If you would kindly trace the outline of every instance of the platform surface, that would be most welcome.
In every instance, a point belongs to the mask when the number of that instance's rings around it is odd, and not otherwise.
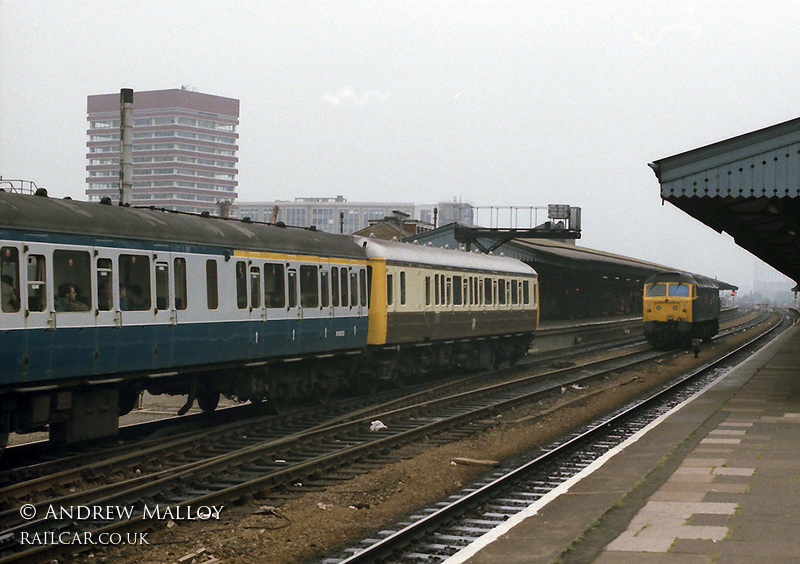
[[[561,494],[539,507],[536,513],[494,538],[488,536],[446,561],[475,564],[518,563],[680,564],[711,563],[738,564],[760,562],[779,563],[800,562],[800,323],[793,327],[694,398],[640,434],[581,477],[565,485]]]

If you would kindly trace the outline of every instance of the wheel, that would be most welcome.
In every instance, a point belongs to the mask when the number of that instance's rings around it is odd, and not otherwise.
[[[203,412],[213,412],[217,407],[219,403],[220,395],[218,392],[198,392],[196,399],[198,405]]]
[[[136,406],[139,396],[139,392],[132,389],[121,389],[119,392],[118,409],[120,417],[127,414]]]

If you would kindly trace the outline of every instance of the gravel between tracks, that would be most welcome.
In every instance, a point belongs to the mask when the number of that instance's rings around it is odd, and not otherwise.
[[[679,352],[663,362],[644,368],[624,371],[579,390],[568,388],[562,394],[532,405],[506,412],[495,418],[492,427],[467,439],[442,446],[408,447],[407,458],[319,491],[302,493],[275,507],[262,500],[238,506],[226,505],[219,521],[189,522],[156,522],[147,535],[149,546],[122,546],[64,558],[59,562],[111,562],[123,564],[160,563],[200,564],[204,562],[259,563],[293,563],[312,562],[337,549],[347,545],[460,488],[486,471],[485,467],[454,464],[452,459],[462,457],[483,460],[502,460],[522,454],[576,427],[684,371],[700,364],[723,349],[723,345],[713,343],[704,347],[697,360],[691,352]],[[752,330],[725,341],[724,348],[732,348],[750,337]]]

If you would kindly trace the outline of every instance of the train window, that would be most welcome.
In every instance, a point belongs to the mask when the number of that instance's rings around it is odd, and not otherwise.
[[[314,308],[319,306],[318,271],[317,266],[305,265],[300,266],[300,281],[301,303],[301,307],[312,307]]]
[[[151,309],[150,257],[143,255],[135,255],[121,254],[118,259],[120,308],[122,310],[142,311]]]
[[[207,300],[207,305],[209,310],[216,310],[219,306],[218,283],[218,278],[217,261],[214,259],[208,259],[206,263]]]
[[[174,284],[175,306],[175,310],[183,310],[187,309],[188,300],[187,281],[186,258],[179,257],[174,259],[173,269],[174,277]]]
[[[524,280],[522,284],[523,304],[527,305],[530,304],[530,283],[528,280]]]
[[[436,274],[434,278],[434,283],[435,303],[436,305],[440,305],[441,301],[440,292],[440,275]]]
[[[492,290],[493,284],[491,278],[485,278],[484,283],[484,289],[485,291],[484,296],[484,300],[486,305],[492,305],[493,301],[493,294]]]
[[[330,300],[329,285],[329,272],[326,270],[320,270],[320,306],[324,308],[325,307],[329,307]]]
[[[34,312],[39,312],[44,311],[47,302],[46,289],[45,262],[45,257],[41,255],[28,255],[27,281],[28,287],[28,310]]]
[[[19,250],[15,247],[3,247],[0,251],[0,273],[1,277],[0,290],[0,296],[2,299],[2,311],[6,313],[12,313],[19,312],[20,308],[19,289]]]
[[[165,310],[170,309],[169,280],[169,264],[166,262],[157,262],[155,270],[156,298],[156,310]]]
[[[112,263],[111,259],[105,258],[98,258],[96,262],[96,276],[98,296],[97,303],[97,309],[101,311],[109,311],[113,309],[113,294],[112,290],[113,286],[112,282],[113,278],[112,269]],[[30,274],[29,276],[29,285],[30,283]]]
[[[666,284],[654,283],[653,284],[647,285],[645,291],[647,297],[662,297],[666,296],[666,292],[667,288]]]
[[[469,280],[469,305],[475,305],[475,288],[476,278],[470,275]]]
[[[297,307],[298,303],[297,298],[297,271],[294,269],[288,269],[288,307],[293,308]]]
[[[358,279],[358,272],[350,268],[350,303],[351,307],[359,305]]]
[[[519,284],[517,280],[512,279],[510,283],[511,305],[517,305],[519,301]]]
[[[367,274],[366,269],[363,268],[359,270],[360,291],[359,295],[360,297],[360,302],[361,306],[366,307],[368,306],[368,295]]]
[[[236,281],[237,307],[240,309],[246,309],[248,305],[247,278],[247,267],[245,261],[237,261],[236,266]]]
[[[440,305],[447,305],[448,301],[446,295],[445,286],[445,282],[446,278],[444,275],[440,275],[439,280]]]
[[[393,290],[393,274],[387,274],[387,284],[386,289],[387,301],[387,305],[393,305],[394,301]]]
[[[506,280],[500,277],[497,284],[497,304],[502,306],[506,304]]]
[[[451,305],[453,302],[453,298],[452,277],[446,277],[446,283],[444,297],[444,301],[445,305]]]
[[[284,268],[283,264],[269,263],[264,264],[264,302],[266,307],[271,308],[281,308],[285,307],[285,289]]]
[[[689,286],[685,284],[671,284],[669,290],[670,296],[679,297],[689,297]]]
[[[476,277],[476,305],[483,305],[483,281],[480,277]]]
[[[402,271],[400,273],[400,305],[406,305],[407,300],[406,281],[406,272]]]
[[[58,292],[55,302],[56,311],[63,312],[67,311],[74,312],[88,311],[92,308],[91,289],[91,264],[89,252],[81,251],[56,250],[53,254],[53,267],[54,285]]]
[[[261,308],[261,297],[262,293],[261,286],[261,274],[260,269],[256,266],[250,266],[250,300],[252,308]]]
[[[469,284],[469,280],[466,276],[463,280],[462,285],[464,300],[464,304],[466,305],[470,305],[469,296],[469,290],[470,288]]]
[[[340,273],[341,306],[347,307],[349,303],[348,298],[348,271],[346,267],[342,267]]]
[[[453,276],[452,281],[453,290],[452,301],[453,305],[462,305],[462,276]]]
[[[332,267],[331,272],[331,288],[332,306],[337,308],[340,304],[339,276],[339,267]]]
[[[431,306],[431,279],[428,275],[428,277],[425,277],[425,304],[429,306],[430,304]]]

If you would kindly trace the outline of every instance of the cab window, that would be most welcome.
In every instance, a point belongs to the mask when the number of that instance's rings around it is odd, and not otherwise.
[[[669,290],[670,296],[677,297],[689,297],[689,286],[685,284],[671,284]]]
[[[667,288],[666,284],[655,283],[653,284],[646,285],[645,291],[646,297],[665,297]]]

